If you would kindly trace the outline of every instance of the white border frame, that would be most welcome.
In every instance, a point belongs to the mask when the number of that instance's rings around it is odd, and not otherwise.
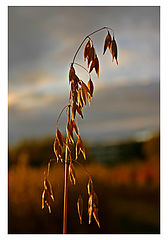
[[[7,239],[41,239],[60,239],[65,238],[72,239],[82,239],[86,238],[86,234],[79,235],[77,234],[69,235],[43,234],[45,235],[37,234],[8,234],[8,170],[7,166],[8,154],[8,6],[160,6],[160,41],[160,48],[161,52],[160,57],[160,84],[161,88],[160,105],[161,152],[161,210],[160,220],[161,226],[161,234],[111,234],[89,235],[89,239],[91,237],[112,239],[126,239],[130,240],[149,239],[153,240],[158,239],[168,239],[168,198],[168,162],[167,153],[168,143],[167,139],[168,135],[168,113],[167,108],[168,102],[167,96],[168,94],[168,79],[166,70],[168,65],[166,59],[168,52],[167,24],[168,20],[167,18],[168,12],[168,2],[163,0],[157,1],[156,0],[126,1],[120,0],[111,2],[109,1],[93,1],[91,2],[87,0],[78,2],[79,1],[61,1],[59,2],[52,0],[0,0],[0,30],[1,34],[0,39],[0,95],[1,99],[0,104],[1,117],[0,140],[0,177],[1,175],[0,193],[1,197],[0,202],[1,209],[0,214],[0,239],[4,240]]]

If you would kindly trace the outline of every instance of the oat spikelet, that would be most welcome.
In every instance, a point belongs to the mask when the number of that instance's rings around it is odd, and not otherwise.
[[[57,161],[61,160],[62,162],[62,152],[61,147],[59,143],[58,139],[57,137],[54,141],[54,152],[57,158]]]
[[[82,95],[82,89],[81,87],[78,91],[77,98],[78,103],[82,110],[83,106],[83,103],[81,93]]]
[[[45,200],[44,196],[45,198],[45,190],[43,190],[42,197],[42,209],[44,209]]]
[[[94,208],[93,211],[93,216],[99,228],[100,228],[100,225],[98,215],[98,208]]]
[[[117,45],[114,37],[113,35],[113,40],[112,40],[110,45],[110,49],[112,56],[112,60],[114,60],[114,57],[118,66],[117,53],[118,55],[117,50]]]
[[[109,32],[109,30],[105,40],[104,46],[104,50],[103,55],[105,54],[107,47],[110,47],[111,41],[111,36]]]
[[[42,209],[44,209],[45,205],[49,208],[48,209],[49,213],[51,213],[51,200],[54,201],[54,198],[51,184],[49,180],[47,179],[46,172],[44,172],[44,189],[42,195]]]
[[[93,210],[92,203],[92,196],[93,198],[92,193],[89,197],[88,203],[88,207],[89,221],[89,225],[91,223],[92,211]]]
[[[42,195],[42,209],[44,209],[45,205],[49,208],[48,209],[49,213],[51,213],[50,198],[50,196],[48,190],[44,189]]]
[[[78,138],[79,138],[78,130],[76,124],[74,120],[71,120],[71,124],[74,131]]]
[[[88,195],[92,194],[93,192],[93,182],[90,176],[89,179],[87,186],[88,191]]]
[[[90,62],[94,60],[95,52],[95,50],[93,46],[89,49],[88,58],[88,68],[90,64]]]
[[[82,86],[81,93],[81,98],[85,106],[86,106],[86,96],[84,88]]]
[[[56,137],[58,140],[59,144],[63,147],[63,144],[66,144],[66,141],[63,135],[59,129],[57,127]]]
[[[80,194],[78,198],[77,205],[78,213],[80,221],[80,224],[82,224],[82,220],[83,210],[83,200]]]
[[[89,51],[91,47],[90,42],[90,40],[89,40],[86,45],[84,49],[84,59],[85,61],[87,57],[88,58]]]
[[[93,96],[94,87],[93,83],[91,79],[89,79],[88,83],[88,87],[91,97]]]
[[[69,168],[69,175],[71,183],[73,183],[75,186],[76,182],[75,171],[72,163],[70,161]]]
[[[74,143],[73,136],[73,129],[71,123],[71,121],[68,121],[66,131],[67,129],[67,135],[69,139],[72,143]]]
[[[48,190],[50,196],[53,201],[54,201],[53,191],[52,190],[52,186],[50,182],[46,177],[44,180],[44,186],[45,190]]]
[[[100,225],[98,215],[98,198],[96,193],[94,192],[93,187],[93,182],[90,176],[89,179],[87,186],[89,198],[88,203],[88,210],[89,220],[89,224],[91,223],[92,213],[93,215],[93,216],[99,228],[100,228]]]
[[[77,105],[77,111],[81,118],[83,118],[83,116],[81,108]]]
[[[76,158],[77,160],[80,153],[81,151],[85,160],[86,160],[86,156],[85,151],[82,140],[81,139],[80,137],[77,141],[76,146]]]

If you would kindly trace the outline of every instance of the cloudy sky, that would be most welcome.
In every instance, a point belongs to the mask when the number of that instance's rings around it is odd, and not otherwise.
[[[105,26],[110,27],[114,29],[119,51],[119,66],[112,62],[109,50],[102,56],[104,41],[106,34],[105,30],[95,34],[92,38],[100,61],[100,77],[98,80],[93,70],[92,76],[95,86],[95,93],[91,106],[84,111],[84,120],[79,119],[80,131],[81,135],[88,141],[103,140],[120,140],[131,137],[135,138],[150,134],[159,129],[159,89],[160,71],[159,67],[160,63],[160,22],[159,7],[9,7],[9,92],[8,96],[9,112],[9,143],[13,144],[25,138],[40,137],[49,135],[54,136],[55,132],[55,123],[59,113],[68,100],[69,87],[68,82],[68,73],[74,54],[84,37],[93,31]],[[88,78],[87,74],[76,65],[76,70],[79,78],[87,82]],[[60,120],[60,129],[65,132],[66,117],[64,114]],[[87,65],[83,60],[83,50],[82,48],[76,60],[80,64]]]

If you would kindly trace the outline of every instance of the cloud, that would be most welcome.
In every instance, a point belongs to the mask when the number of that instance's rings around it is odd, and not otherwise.
[[[114,81],[122,78],[129,82],[129,79],[154,78],[159,78],[159,8],[145,7],[9,7],[9,89],[14,90],[25,85],[45,85],[47,90],[51,86],[50,81],[59,82],[65,82],[68,77],[68,71],[69,65],[72,60],[74,54],[85,35],[104,25],[113,25],[119,48],[119,66],[111,62],[111,56],[109,52],[104,56],[101,56],[103,49],[103,44],[106,33],[103,31],[92,37],[95,42],[96,50],[100,60],[100,76],[105,82]],[[77,62],[83,61],[83,49],[80,50]],[[86,78],[86,74],[79,70],[82,79]],[[80,18],[80,25],[78,23]]]
[[[26,86],[28,87],[32,85],[34,85],[36,88],[36,85],[45,85],[49,84],[54,81],[55,81],[54,77],[48,72],[41,69],[36,68],[32,70],[33,69],[29,69],[25,68],[27,69],[22,69],[22,71],[18,71],[10,73],[9,74],[10,85],[14,86],[15,87],[21,88]]]
[[[71,57],[77,47],[75,43],[78,45],[87,34],[100,27],[109,25],[115,29],[117,40],[119,45],[132,46],[133,42],[136,45],[137,40],[142,41],[144,46],[146,40],[155,38],[159,28],[159,8],[141,7],[44,7],[9,7],[9,63],[11,67],[18,66],[25,63],[34,64],[31,62],[35,62],[43,60],[54,52],[64,56],[66,58]],[[99,32],[99,38],[94,36],[99,50],[102,50],[102,40],[104,40],[105,32]]]
[[[9,110],[15,109],[15,111],[21,111],[22,113],[27,111],[29,110],[31,114],[31,112],[32,110],[43,109],[49,106],[55,104],[59,104],[57,103],[62,102],[66,99],[65,98],[63,95],[59,95],[47,93],[39,93],[27,90],[28,89],[24,89],[24,90],[16,92],[9,92],[8,97],[8,102]]]
[[[105,30],[92,36],[95,44],[96,51],[100,60],[100,79],[97,79],[94,70],[92,76],[95,86],[95,92],[91,107],[86,112],[86,126],[93,122],[97,122],[97,124],[106,123],[109,128],[112,120],[117,121],[114,125],[120,122],[124,125],[124,118],[127,124],[127,119],[135,119],[136,124],[140,126],[139,118],[145,122],[149,121],[150,126],[150,119],[158,116],[158,101],[159,103],[158,91],[153,87],[149,88],[152,80],[159,81],[159,7],[9,7],[9,117],[12,116],[9,120],[13,127],[14,134],[16,134],[18,138],[24,135],[32,133],[26,129],[33,129],[34,123],[39,126],[39,133],[35,126],[32,134],[38,134],[45,131],[52,132],[50,126],[46,125],[46,121],[55,122],[55,112],[58,113],[60,108],[67,102],[69,89],[68,82],[68,75],[69,65],[78,47],[85,36],[89,33],[103,26],[109,26],[114,28],[119,51],[119,66],[112,62],[110,52],[102,56],[104,41],[106,34]],[[88,76],[86,72],[75,65],[76,72],[81,79],[87,82]],[[76,61],[83,64],[83,49],[82,47]],[[115,135],[120,135],[117,129]],[[94,137],[96,132],[93,125]],[[20,129],[17,134],[18,127]]]
[[[96,90],[90,106],[83,110],[84,120],[78,119],[81,135],[88,139],[96,140],[97,139],[106,139],[107,136],[117,139],[118,137],[122,138],[126,133],[131,136],[142,130],[156,131],[159,127],[159,83],[150,83],[147,85],[140,85],[131,83],[133,84],[113,87],[113,85],[99,91]],[[39,95],[27,94],[23,92],[22,95],[16,96],[8,95],[15,100],[15,104],[9,108],[9,126],[10,138],[15,139],[19,139],[25,136],[38,136],[44,134],[52,134],[55,130],[55,122],[62,108],[67,102],[67,95],[62,96],[52,95]],[[66,121],[65,115],[62,116],[60,123],[60,128],[64,130]],[[46,123],[50,122],[50,124]]]
[[[99,132],[100,135],[107,132],[114,132],[118,130],[119,131],[137,131],[146,128],[152,127],[156,127],[156,123],[154,118],[151,116],[149,117],[148,115],[147,117],[143,116],[143,117],[122,118],[120,119],[106,120],[99,122],[89,123],[91,124],[87,126],[87,130],[84,131],[91,131],[93,134]]]

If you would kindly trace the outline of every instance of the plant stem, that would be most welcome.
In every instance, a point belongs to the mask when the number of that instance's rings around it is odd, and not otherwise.
[[[67,104],[65,107],[64,105],[64,107],[59,115],[59,116],[56,122],[56,131],[58,127],[58,122],[63,112],[68,106]]]
[[[65,161],[64,180],[64,202],[63,219],[63,234],[66,234],[67,232],[67,212],[68,194],[68,170],[69,166],[68,151],[69,137],[67,134],[66,143]],[[75,64],[81,67],[87,71],[90,77],[90,73],[87,70],[86,68],[81,65],[77,63],[75,63],[75,59],[79,51],[86,39],[89,39],[92,43],[93,45],[93,42],[90,37],[92,35],[104,29],[108,30],[109,29],[113,31],[113,30],[107,27],[103,27],[93,32],[86,36],[79,46],[73,58],[73,60],[71,65],[72,67],[74,63]],[[70,91],[69,101],[69,105],[64,107],[59,116],[56,123],[56,128],[58,128],[58,121],[61,116],[62,113],[67,106],[68,108],[68,122],[70,122],[70,116],[71,98],[71,93]],[[88,175],[90,176],[89,173]],[[114,35],[114,32],[113,33]]]
[[[68,168],[69,164],[68,159],[68,140],[69,142],[68,135],[66,141],[66,146],[65,161],[65,170],[64,185],[64,203],[63,218],[63,234],[66,234],[67,232],[67,210],[68,194]],[[68,105],[68,121],[70,121],[70,105]]]
[[[67,208],[68,192],[68,162],[69,161],[65,160],[65,178],[64,182],[65,180],[64,185],[64,206],[63,221],[63,234],[66,234],[67,232]],[[67,155],[67,147],[66,149],[66,157]]]
[[[90,78],[91,78],[91,74],[89,72],[85,67],[78,63],[74,62],[73,64],[74,64],[81,67],[82,68],[87,72]]]

